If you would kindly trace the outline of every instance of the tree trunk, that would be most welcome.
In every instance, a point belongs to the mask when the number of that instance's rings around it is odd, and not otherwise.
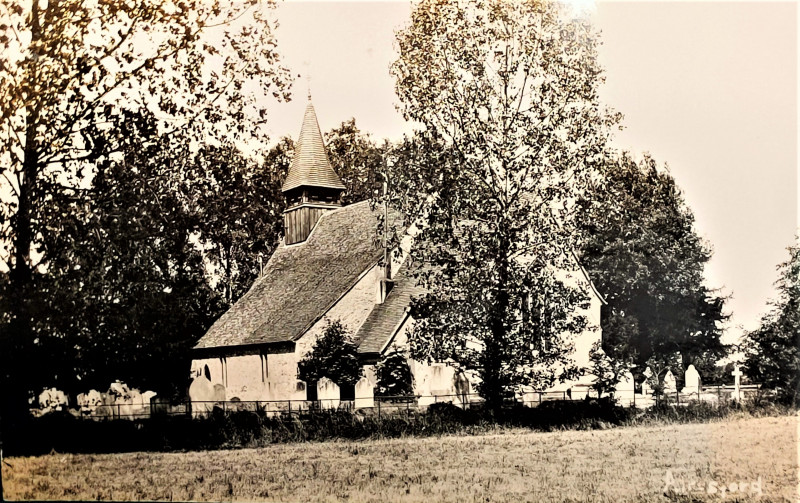
[[[508,283],[509,275],[509,264],[507,254],[507,239],[501,238],[498,251],[497,266],[498,279],[496,296],[490,321],[490,328],[491,338],[485,345],[483,357],[483,391],[487,407],[497,417],[501,412],[505,390],[501,369],[502,365],[504,345],[506,340],[506,315],[509,303]]]
[[[33,383],[31,373],[34,368],[30,354],[33,347],[33,329],[30,310],[33,286],[33,274],[30,262],[30,252],[34,234],[31,212],[38,188],[39,156],[36,134],[39,118],[39,106],[34,95],[33,86],[36,76],[30,68],[24,77],[27,81],[24,94],[28,102],[25,110],[26,116],[25,144],[23,148],[23,159],[22,170],[18,178],[18,205],[13,224],[13,234],[12,255],[14,259],[9,275],[10,283],[10,325],[2,343],[4,377],[7,383],[13,383],[7,390],[9,396],[4,397],[2,409],[4,417],[24,411],[27,407],[27,392],[32,390]],[[35,46],[41,38],[38,3],[33,1],[32,16],[32,35],[31,46]]]

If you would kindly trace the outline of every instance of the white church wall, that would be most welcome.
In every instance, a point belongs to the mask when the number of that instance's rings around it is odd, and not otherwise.
[[[262,359],[260,355],[247,355],[226,357],[227,373],[226,393],[229,400],[236,398],[243,401],[263,400],[265,380],[262,377]]]

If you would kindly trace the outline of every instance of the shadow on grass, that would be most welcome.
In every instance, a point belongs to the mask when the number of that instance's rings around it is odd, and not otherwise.
[[[244,411],[232,412],[215,411],[207,417],[193,419],[188,416],[160,416],[135,421],[125,420],[96,421],[76,418],[68,414],[52,413],[39,418],[28,417],[3,424],[3,449],[6,456],[42,455],[52,452],[67,453],[103,453],[141,451],[180,451],[256,447],[279,443],[322,441],[337,439],[351,440],[451,434],[481,434],[505,428],[525,428],[536,431],[604,429],[622,425],[631,426],[703,421],[725,418],[733,414],[762,415],[776,415],[788,413],[788,408],[771,404],[750,405],[693,403],[679,407],[667,405],[656,406],[645,411],[620,407],[608,400],[543,402],[539,407],[511,406],[497,415],[480,408],[463,410],[450,404],[433,404],[425,412],[411,411],[403,414],[378,416],[359,412],[327,411],[288,416],[270,416],[263,412]]]

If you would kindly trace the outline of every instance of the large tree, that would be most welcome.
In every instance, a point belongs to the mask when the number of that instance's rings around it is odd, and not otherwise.
[[[257,124],[265,118],[264,104],[255,100],[265,94],[285,98],[289,74],[280,67],[271,26],[266,16],[272,1],[225,4],[219,1],[191,0],[176,3],[168,0],[98,1],[63,0],[46,2],[0,2],[0,145],[2,214],[0,237],[3,249],[0,255],[9,271],[7,324],[2,330],[3,378],[12,380],[13,369],[34,369],[35,363],[26,359],[43,317],[39,304],[45,293],[36,291],[37,276],[48,272],[49,251],[45,244],[63,229],[52,227],[55,201],[78,197],[95,176],[97,164],[122,149],[124,140],[117,132],[128,111],[149,110],[159,118],[158,131],[181,130],[186,143],[228,136],[241,143],[264,133]],[[15,381],[25,386],[26,378],[17,374]]]
[[[77,196],[56,198],[47,222],[60,230],[42,237],[43,246],[48,250],[47,272],[35,276],[36,291],[43,296],[31,351],[38,366],[29,376],[28,385],[55,386],[69,392],[81,392],[93,388],[103,390],[118,378],[136,387],[153,389],[163,396],[178,395],[185,387],[188,350],[222,310],[222,296],[212,288],[202,252],[196,244],[201,222],[214,216],[218,226],[223,227],[214,207],[197,212],[196,178],[206,174],[192,167],[194,154],[174,135],[155,135],[155,119],[125,112],[126,120],[120,127],[125,137],[121,159],[97,162],[91,184]]]
[[[586,320],[573,312],[588,300],[582,290],[567,283],[557,271],[575,268],[570,252],[574,244],[573,203],[589,179],[593,164],[602,157],[609,128],[619,117],[600,108],[596,89],[603,80],[597,58],[598,38],[587,20],[570,17],[571,10],[558,2],[481,0],[422,0],[413,8],[410,25],[398,33],[399,58],[392,67],[404,118],[422,125],[415,138],[399,148],[389,170],[390,199],[418,231],[409,257],[416,266],[416,280],[429,291],[411,307],[416,321],[411,337],[412,357],[427,360],[447,360],[480,376],[480,392],[494,408],[517,386],[530,385],[542,389],[571,374],[569,333],[583,330]]]
[[[194,180],[187,179],[188,189],[191,193],[191,210],[198,215],[198,239],[204,248],[205,254],[219,280],[218,285],[229,306],[247,291],[259,273],[261,264],[265,263],[274,250],[283,229],[282,213],[286,205],[280,189],[288,167],[283,156],[286,146],[286,140],[281,140],[261,160],[245,157],[233,144],[227,143],[220,146],[204,146],[193,159],[189,176],[194,175]]]
[[[326,146],[332,165],[346,187],[343,198],[344,205],[369,199],[375,196],[374,189],[379,177],[378,173],[383,172],[383,163],[388,146],[385,142],[381,148],[374,142],[368,133],[364,133],[357,127],[355,118],[345,121],[325,134]]]
[[[764,388],[775,390],[783,401],[796,404],[800,401],[800,247],[796,244],[788,248],[790,256],[788,260],[778,266],[779,278],[776,283],[778,297],[770,301],[771,310],[762,317],[760,327],[746,334],[744,346],[746,357],[745,372],[754,382],[761,383]]]
[[[711,257],[711,251],[694,229],[694,218],[673,178],[666,169],[659,169],[653,159],[645,155],[639,163],[626,153],[609,157],[600,176],[580,201],[579,224],[584,236],[577,251],[580,259],[599,290],[608,301],[602,321],[605,348],[610,356],[623,360],[632,359],[642,372],[647,361],[653,356],[673,361],[676,354],[681,353],[683,368],[693,363],[703,372],[712,370],[715,363],[727,350],[721,343],[722,323],[727,317],[723,311],[725,299],[704,285],[703,269]],[[676,375],[682,375],[682,369],[675,368]]]

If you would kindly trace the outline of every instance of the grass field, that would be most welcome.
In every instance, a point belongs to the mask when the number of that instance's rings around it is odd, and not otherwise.
[[[291,444],[255,449],[178,453],[139,453],[96,455],[60,455],[7,459],[2,468],[5,498],[9,499],[327,501],[610,501],[795,501],[797,493],[798,416],[728,419],[716,422],[647,427],[631,427],[592,431],[534,432],[515,430],[493,435]]]

